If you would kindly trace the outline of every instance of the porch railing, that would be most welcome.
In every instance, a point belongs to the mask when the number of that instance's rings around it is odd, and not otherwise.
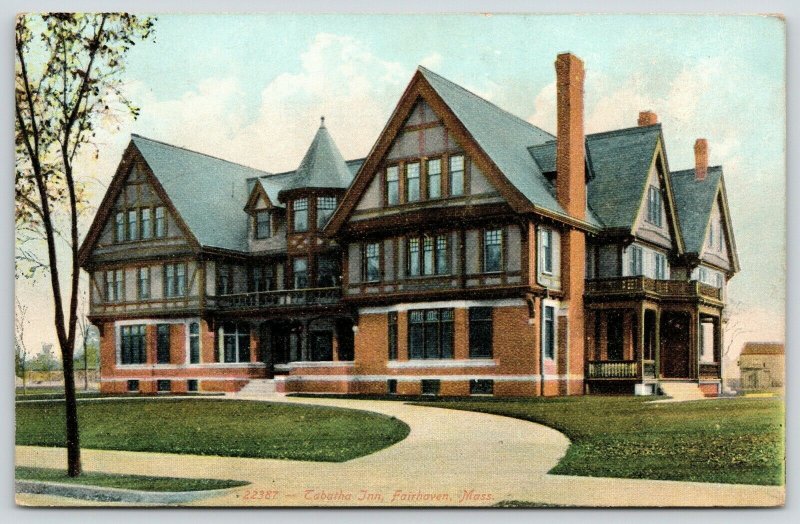
[[[586,294],[590,296],[599,296],[617,294],[649,293],[663,296],[684,297],[705,297],[717,300],[722,300],[722,294],[721,289],[698,281],[664,280],[657,280],[641,276],[620,277],[588,280],[586,284]]]
[[[699,374],[701,378],[720,378],[720,363],[699,363]]]
[[[587,378],[592,379],[634,379],[639,378],[640,372],[639,361],[635,360],[627,361],[587,361]]]
[[[341,300],[341,287],[327,287],[325,288],[315,288],[269,291],[266,291],[221,295],[214,297],[208,297],[209,306],[215,306],[220,309],[247,309],[281,307],[291,307],[336,304]]]

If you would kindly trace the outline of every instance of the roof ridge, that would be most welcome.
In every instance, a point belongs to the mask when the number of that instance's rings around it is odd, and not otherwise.
[[[131,133],[131,137],[135,137],[161,145],[176,149],[179,149],[191,153],[203,156],[224,162],[241,167],[264,173],[268,175],[273,175],[274,173],[250,166],[212,155],[180,146],[179,146],[162,141],[143,136],[136,133]],[[255,178],[259,178],[264,175],[260,175],[255,177],[248,177],[248,179]]]
[[[661,129],[661,122],[646,126],[635,126],[606,131],[595,133],[587,134],[585,139],[594,138],[602,138],[625,134],[631,134],[635,132],[643,132],[647,130],[654,130],[654,128]]]
[[[550,136],[554,136],[552,134],[503,108],[481,96],[458,84],[428,69],[421,65],[418,65],[418,70],[432,75],[443,81],[448,83],[469,95],[495,108],[501,112],[509,116],[530,127],[532,127]]]
[[[688,173],[694,174],[696,168],[688,168],[686,169],[678,170],[670,172],[670,175],[679,175],[690,174]],[[712,166],[708,166],[708,171],[715,170],[722,170],[724,166],[720,165],[714,165]]]

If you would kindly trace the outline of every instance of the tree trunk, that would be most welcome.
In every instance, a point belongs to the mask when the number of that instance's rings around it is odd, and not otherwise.
[[[80,475],[82,470],[81,466],[79,436],[77,407],[74,374],[74,363],[72,355],[67,355],[68,351],[64,351],[63,368],[65,396],[66,431],[67,435],[66,439],[68,459],[68,476],[72,477],[76,477]]]

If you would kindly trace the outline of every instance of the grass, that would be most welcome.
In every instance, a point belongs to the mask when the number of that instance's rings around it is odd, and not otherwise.
[[[15,474],[17,480],[24,480],[63,483],[156,492],[170,492],[216,490],[248,485],[248,482],[231,480],[179,478],[113,474],[94,472],[84,472],[78,477],[69,477],[64,470],[43,468],[16,467]]]
[[[565,434],[572,442],[565,456],[550,474],[770,485],[783,485],[785,473],[784,405],[781,399],[724,399],[708,401],[651,404],[640,398],[596,396],[500,400],[440,400],[418,403],[423,405],[496,414],[542,423]]]
[[[409,426],[395,418],[368,412],[330,407],[296,405],[264,402],[190,398],[150,399],[146,398],[79,402],[78,411],[81,430],[81,445],[85,448],[186,454],[341,462],[376,452],[405,438],[409,432]],[[21,445],[64,447],[63,402],[20,403],[16,405],[16,444]]]

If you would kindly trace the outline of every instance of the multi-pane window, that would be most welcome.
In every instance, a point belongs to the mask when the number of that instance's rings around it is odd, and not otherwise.
[[[150,208],[141,208],[141,239],[150,239],[153,235],[152,212]]]
[[[542,272],[546,274],[553,274],[553,231],[548,228],[542,228],[540,236],[541,240],[541,254]]]
[[[423,273],[426,275],[430,275],[434,274],[434,238],[427,235],[423,237]]]
[[[643,274],[643,252],[641,247],[635,245],[630,247],[629,270],[630,276],[635,276]]]
[[[502,246],[503,237],[501,229],[484,230],[484,245],[483,262],[484,272],[497,272],[502,271],[502,265],[503,259],[502,255],[503,245]]]
[[[137,270],[137,285],[138,297],[140,300],[145,299],[149,299],[151,295],[150,272],[150,267],[139,267]]]
[[[316,287],[333,287],[339,285],[340,275],[339,259],[332,255],[321,255],[317,257]]]
[[[449,273],[448,239],[446,235],[426,235],[420,238],[416,237],[408,238],[408,276],[433,275],[440,275]]]
[[[127,240],[132,241],[138,240],[138,211],[134,209],[127,212],[127,228],[128,226]]]
[[[146,362],[145,329],[146,325],[129,325],[120,327],[120,360],[121,364],[143,364]]]
[[[125,214],[122,212],[117,212],[115,216],[115,238],[116,242],[124,242],[126,238],[125,233]]]
[[[222,264],[217,265],[217,295],[225,295],[233,293],[232,286],[232,280],[231,276],[232,270],[230,266]]]
[[[116,270],[112,270],[106,271],[105,294],[106,302],[119,302],[124,300],[124,271],[120,269]]]
[[[303,289],[308,287],[308,259],[303,257],[293,259],[293,267],[294,289]]]
[[[368,243],[364,245],[362,269],[363,268],[362,280],[366,282],[372,282],[379,281],[381,277],[380,264],[380,243]]]
[[[438,235],[436,238],[436,274],[440,274],[440,275],[449,273],[448,241],[447,236],[445,235]]]
[[[388,356],[389,360],[396,360],[398,357],[398,335],[397,312],[388,312]]]
[[[222,348],[222,358],[225,363],[250,362],[250,328],[248,323],[224,322],[220,328],[220,337]]]
[[[555,354],[555,308],[552,306],[544,306],[543,319],[542,350],[546,359],[554,360]]]
[[[200,332],[199,323],[193,321],[189,326],[189,362],[192,364],[196,364],[200,362]]]
[[[157,359],[157,363],[162,364],[168,364],[170,361],[170,324],[158,324],[157,327],[156,353]]]
[[[249,288],[250,292],[262,292],[271,290],[273,285],[273,269],[271,265],[267,266],[259,267],[250,267],[250,273]]]
[[[337,201],[335,197],[317,197],[317,229],[321,229],[325,226],[335,210]]]
[[[175,264],[166,264],[164,267],[164,297],[178,297],[186,295],[186,265],[182,263],[177,263]]]
[[[265,210],[262,210],[255,213],[255,239],[263,239],[271,237],[271,216],[269,211]]]
[[[414,202],[420,200],[420,166],[419,162],[415,162],[406,164],[406,202]]]
[[[469,309],[469,353],[471,358],[492,358],[492,333],[493,327],[491,307],[474,307]]]
[[[441,159],[432,159],[427,161],[427,188],[428,198],[431,199],[439,198],[442,196],[441,179]]]
[[[655,278],[658,280],[664,280],[666,277],[666,258],[663,254],[659,253],[655,253]]]
[[[160,238],[165,237],[166,233],[166,218],[165,209],[163,206],[155,207],[155,237]]]
[[[395,205],[399,203],[399,168],[396,166],[389,166],[386,171],[386,201],[387,205]]]
[[[408,276],[420,276],[420,238],[410,238],[408,241]]]
[[[303,232],[308,230],[308,201],[305,197],[294,201],[293,206],[293,213],[294,217],[293,228],[295,232]]]
[[[661,227],[662,223],[662,202],[661,193],[658,187],[654,186],[649,186],[648,190],[647,221],[656,226]]]
[[[464,194],[464,180],[465,164],[463,154],[449,157],[449,180],[450,196],[460,196]]]
[[[409,310],[408,343],[409,359],[438,359],[453,358],[453,309],[431,309],[427,310]]]

